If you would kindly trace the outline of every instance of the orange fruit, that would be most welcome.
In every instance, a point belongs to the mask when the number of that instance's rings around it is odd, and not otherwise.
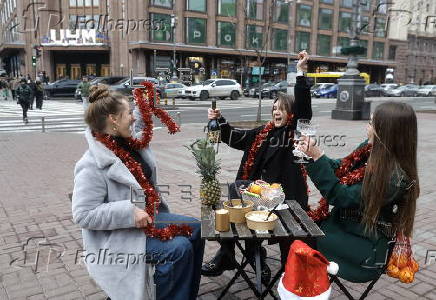
[[[402,269],[408,266],[409,264],[409,259],[404,255],[400,255],[396,261],[394,259],[394,261],[396,265],[399,269]]]
[[[406,268],[401,269],[399,274],[399,278],[401,282],[405,283],[409,283],[413,282],[414,278],[414,275],[412,271],[409,267],[404,267]]]
[[[409,266],[412,271],[413,272],[415,273],[419,271],[419,266],[418,262],[414,259],[412,258]]]
[[[249,192],[254,193],[260,195],[261,195],[262,188],[260,188],[262,187],[256,184],[252,184],[251,186],[250,184],[249,191]]]
[[[271,188],[272,188],[276,189],[281,188],[281,184],[277,183],[273,183],[272,185],[271,183]]]
[[[389,266],[388,264],[387,272],[388,276],[395,278],[399,278],[399,275],[400,271],[397,266],[396,266],[392,264],[390,264]]]

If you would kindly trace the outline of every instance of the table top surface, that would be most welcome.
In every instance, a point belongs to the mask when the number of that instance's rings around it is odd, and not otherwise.
[[[260,233],[249,229],[245,223],[241,224],[237,224],[231,223],[230,230],[226,232],[219,232],[215,230],[215,212],[211,207],[203,205],[201,209],[201,238],[207,240],[214,240],[231,239],[235,240],[260,239],[264,240],[267,239],[294,238],[300,238],[321,237],[325,235],[295,200],[287,200],[284,202],[288,205],[288,209],[279,210],[274,213],[279,217],[274,230],[267,233]]]

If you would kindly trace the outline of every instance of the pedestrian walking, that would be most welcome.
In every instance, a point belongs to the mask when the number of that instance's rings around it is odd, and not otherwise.
[[[35,84],[35,94],[36,104],[36,108],[42,110],[43,100],[43,87],[42,83],[38,78]]]
[[[88,80],[88,77],[84,76],[86,77],[83,77],[82,82],[78,85],[79,90],[80,88],[83,105],[84,110],[86,111],[87,107],[88,107],[89,103],[88,99],[89,95],[90,84]]]
[[[12,79],[10,84],[12,93],[12,97],[14,101],[17,101],[16,90],[18,88],[19,82],[20,84],[18,77],[17,79],[16,77]]]
[[[21,105],[23,112],[23,121],[26,125],[28,122],[27,111],[28,111],[33,94],[32,90],[27,83],[27,81],[24,77],[20,82],[21,82],[16,91],[17,99],[17,104]]]
[[[30,79],[29,78],[27,82],[29,86],[30,87],[32,92],[31,99],[29,107],[30,110],[33,110],[33,106],[35,98],[36,88],[35,82],[32,80]]]

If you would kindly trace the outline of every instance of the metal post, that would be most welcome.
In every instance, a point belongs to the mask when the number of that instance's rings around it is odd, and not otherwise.
[[[156,77],[156,73],[155,68],[156,70],[157,53],[156,54],[157,50],[153,50],[153,70],[154,68],[153,73],[154,77]]]
[[[181,114],[182,113],[178,112],[176,113],[179,125],[180,127],[182,125]]]
[[[42,132],[45,133],[45,117],[44,116],[42,117],[41,118]]]

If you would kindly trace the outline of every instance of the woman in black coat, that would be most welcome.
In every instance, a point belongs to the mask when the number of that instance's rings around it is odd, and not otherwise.
[[[297,67],[297,78],[293,96],[282,94],[274,101],[272,111],[272,121],[264,126],[249,130],[236,129],[228,123],[218,110],[209,109],[208,119],[217,119],[220,125],[222,141],[233,148],[244,151],[235,184],[230,187],[230,196],[236,198],[236,189],[242,184],[246,185],[254,180],[261,179],[269,183],[280,183],[283,187],[286,199],[293,199],[298,201],[303,209],[307,209],[308,198],[306,185],[299,164],[294,163],[294,157],[292,151],[294,147],[292,139],[295,128],[298,119],[311,119],[312,115],[311,103],[310,86],[304,74],[307,68],[308,56],[306,52],[300,52]],[[222,247],[211,261],[202,266],[202,276],[220,276],[224,270],[234,269],[234,242],[221,243]],[[282,260],[286,260],[287,250],[290,243],[281,243]],[[269,270],[266,265],[261,268],[267,271],[262,276],[269,277]],[[252,257],[250,250],[254,248],[246,245],[246,249]]]

